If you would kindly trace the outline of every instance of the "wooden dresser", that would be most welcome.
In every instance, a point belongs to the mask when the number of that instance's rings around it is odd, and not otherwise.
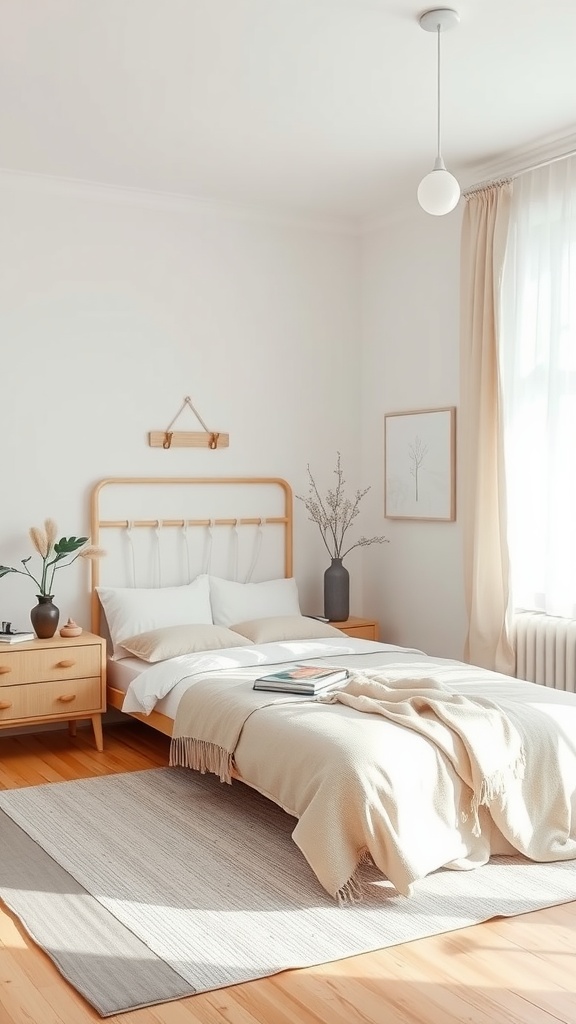
[[[46,640],[37,639],[15,644],[0,644],[0,729],[47,722],[68,721],[71,736],[75,734],[76,722],[80,719],[91,719],[97,750],[103,750],[101,715],[106,709],[106,644],[104,639],[84,631],[80,636],[71,638],[54,637]]]

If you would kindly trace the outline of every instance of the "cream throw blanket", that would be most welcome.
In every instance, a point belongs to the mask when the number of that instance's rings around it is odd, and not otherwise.
[[[510,700],[496,702],[481,696],[468,697],[448,691],[433,678],[395,680],[377,673],[353,674],[345,686],[312,699],[318,710],[338,703],[368,715],[379,715],[418,734],[441,752],[462,785],[455,787],[446,768],[439,776],[434,799],[444,815],[451,813],[449,804],[454,805],[454,819],[462,821],[462,834],[480,835],[484,807],[511,846],[535,860],[576,858],[576,838],[571,838],[571,786],[561,776],[559,743],[554,723],[528,705]],[[351,740],[350,772],[342,771],[327,758],[325,776],[313,786],[306,766],[316,757],[314,736],[309,727],[310,702],[255,690],[245,681],[222,690],[212,682],[199,681],[183,696],[176,717],[171,750],[171,763],[215,773],[228,783],[235,768],[235,752],[248,722],[251,757],[261,734],[262,749],[269,753],[270,712],[277,716],[291,712],[290,746],[298,755],[284,761],[284,775],[293,775],[290,803],[270,785],[245,779],[300,818],[293,835],[324,887],[341,898],[358,898],[356,871],[363,858],[369,855],[401,893],[410,894],[412,881],[423,874],[421,853],[416,847],[402,848],[402,829],[393,822],[413,809],[395,803],[395,792],[383,796],[370,782],[381,769],[372,762],[362,765],[358,731]],[[305,731],[295,733],[294,704],[308,705]],[[338,834],[326,835],[326,821],[335,821],[335,806],[343,820],[341,854]],[[349,834],[351,820],[364,823],[351,842]],[[382,771],[387,772],[385,736],[383,732]],[[371,822],[378,821],[379,841],[373,841]],[[434,846],[435,835],[423,835],[420,843]],[[407,759],[404,772],[420,770]],[[366,779],[364,790],[358,790],[357,777]],[[483,837],[482,841],[489,857],[491,843]],[[449,857],[428,870],[451,862]],[[258,711],[269,710],[259,722]],[[306,744],[310,744],[309,763],[306,758]]]
[[[386,677],[357,674],[341,690],[322,695],[317,698],[322,703],[340,702],[360,712],[378,714],[402,726],[415,730],[435,744],[450,761],[455,771],[471,792],[470,808],[474,821],[474,836],[481,833],[477,810],[482,805],[489,806],[496,797],[504,795],[511,781],[524,776],[525,756],[520,735],[500,708],[490,700],[478,697],[473,699],[447,692],[442,685],[431,678],[415,679],[413,687],[395,688]]]

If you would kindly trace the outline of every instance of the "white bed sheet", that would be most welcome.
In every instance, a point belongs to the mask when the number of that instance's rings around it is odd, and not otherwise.
[[[108,683],[111,687],[126,693],[131,683],[136,680],[145,671],[151,667],[149,663],[135,657],[128,657],[118,660],[108,659],[108,673],[107,677]],[[155,711],[174,720],[181,697],[189,685],[188,681],[184,680],[165,697],[156,704]]]
[[[115,689],[126,693],[131,682],[135,679],[144,671],[150,667],[148,663],[136,657],[127,657],[118,661],[108,657],[107,666],[107,679],[108,685]]]

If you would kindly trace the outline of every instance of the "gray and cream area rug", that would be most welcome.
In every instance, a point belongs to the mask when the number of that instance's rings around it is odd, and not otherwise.
[[[340,907],[324,892],[291,838],[294,820],[266,799],[237,782],[231,786],[184,769],[165,768],[0,792],[0,897],[59,968],[63,976],[104,1016],[270,975],[286,969],[314,965],[468,926],[495,916],[511,916],[569,901],[576,895],[576,862],[542,865],[504,856],[473,872],[440,871],[416,884],[414,897],[402,898],[367,865],[363,903]]]

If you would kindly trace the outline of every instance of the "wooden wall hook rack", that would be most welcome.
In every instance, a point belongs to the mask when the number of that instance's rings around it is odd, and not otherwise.
[[[212,450],[219,448],[225,448],[229,446],[229,437],[228,433],[212,432],[190,432],[178,431],[174,432],[162,431],[150,431],[149,436],[149,446],[163,449],[185,447],[208,448]]]
[[[149,447],[168,449],[175,447],[197,447],[213,449],[229,447],[229,434],[217,431],[210,431],[195,408],[189,396],[185,396],[182,404],[176,415],[164,431],[149,431]],[[172,427],[186,406],[190,408],[204,429],[203,431],[173,431]]]

